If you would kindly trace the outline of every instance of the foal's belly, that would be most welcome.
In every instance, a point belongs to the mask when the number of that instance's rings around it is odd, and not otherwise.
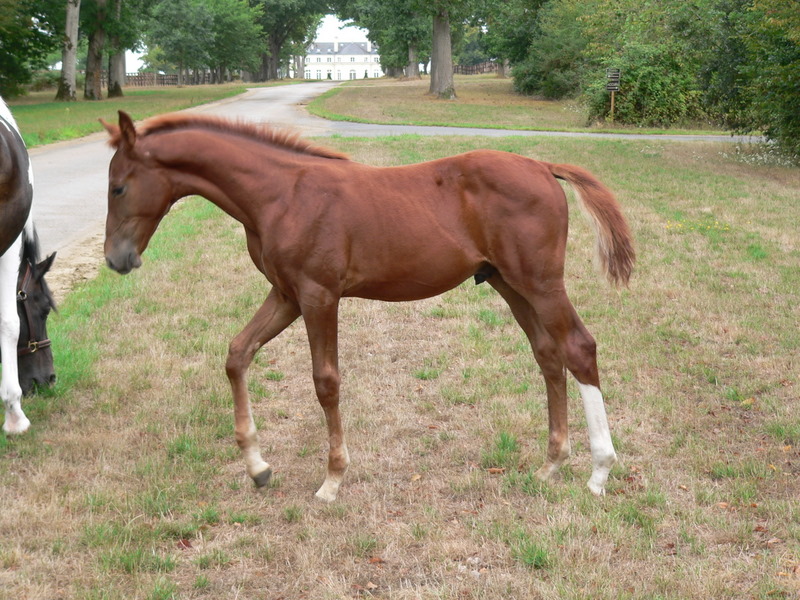
[[[343,295],[386,301],[405,301],[418,300],[439,295],[455,287],[476,273],[481,267],[481,262],[445,265],[439,264],[435,261],[419,264],[417,269],[393,273],[388,272],[376,276],[352,280],[345,290]]]

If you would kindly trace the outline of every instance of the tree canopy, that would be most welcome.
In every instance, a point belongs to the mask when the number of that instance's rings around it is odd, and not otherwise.
[[[606,88],[606,69],[620,69],[621,82],[615,105],[614,120],[636,126],[668,126],[684,122],[710,121],[740,132],[761,131],[788,153],[800,157],[800,113],[795,106],[800,95],[800,0],[396,0],[388,3],[382,0],[83,0],[80,6],[81,47],[89,47],[91,80],[98,83],[103,51],[112,57],[146,43],[149,56],[163,68],[223,71],[247,70],[256,80],[277,78],[293,54],[303,54],[324,14],[331,12],[367,30],[369,39],[378,46],[385,73],[418,77],[418,64],[431,64],[431,93],[450,98],[456,96],[452,76],[452,61],[475,62],[488,58],[510,63],[516,91],[552,99],[575,98],[585,106],[590,121],[609,119],[610,95]],[[61,47],[65,34],[67,0],[0,0],[0,94],[12,95],[22,90],[35,70],[44,67],[46,55]]]

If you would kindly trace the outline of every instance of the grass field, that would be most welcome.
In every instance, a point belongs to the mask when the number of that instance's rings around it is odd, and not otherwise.
[[[444,101],[427,94],[429,80],[357,80],[337,87],[311,102],[308,108],[314,114],[336,120],[389,124],[454,126],[545,131],[605,132],[645,134],[725,133],[707,123],[693,123],[669,129],[637,128],[605,123],[588,124],[584,109],[575,101],[550,101],[517,94],[513,90],[511,78],[500,79],[493,75],[454,76],[458,99],[451,101]]]
[[[60,380],[55,390],[24,402],[33,430],[20,438],[0,438],[0,588],[4,597],[29,599],[306,598],[797,598],[800,591],[800,420],[798,410],[799,326],[798,170],[757,165],[758,154],[732,155],[729,145],[577,140],[401,137],[377,140],[336,139],[326,142],[372,164],[402,164],[483,146],[589,167],[617,192],[637,239],[639,263],[630,289],[615,293],[600,280],[592,266],[592,233],[577,215],[572,216],[567,279],[572,300],[599,342],[599,358],[614,439],[621,458],[604,499],[595,499],[584,486],[591,467],[583,415],[574,385],[570,392],[573,457],[556,482],[541,485],[531,476],[543,458],[547,430],[543,385],[522,335],[491,288],[467,283],[445,296],[409,305],[344,300],[340,327],[344,417],[353,464],[336,503],[326,506],[311,498],[323,478],[327,443],[322,413],[314,399],[304,329],[300,321],[260,352],[251,372],[250,386],[265,456],[277,469],[273,486],[255,492],[233,441],[231,401],[224,366],[228,340],[247,322],[268,288],[247,257],[240,227],[203,200],[193,199],[167,218],[145,254],[144,268],[124,278],[106,271],[68,297],[50,324]]]

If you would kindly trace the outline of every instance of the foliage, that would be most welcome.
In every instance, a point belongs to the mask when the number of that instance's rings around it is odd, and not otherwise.
[[[4,97],[12,97],[23,92],[23,86],[30,81],[34,70],[46,66],[46,55],[57,46],[58,41],[53,34],[58,20],[58,13],[54,8],[51,0],[42,1],[32,0],[0,0],[0,94]]]
[[[207,4],[196,0],[163,0],[154,7],[149,28],[149,39],[161,48],[167,59],[183,68],[194,68],[208,66],[211,58],[211,45],[214,41],[213,30],[213,16]]]
[[[323,0],[251,0],[251,4],[262,9],[258,21],[262,31],[262,47],[261,59],[262,67],[258,79],[263,80],[274,79],[278,77],[279,65],[287,60],[289,49],[299,44],[307,46],[311,41],[327,6]],[[265,41],[267,49],[262,49]]]
[[[537,94],[549,99],[555,99],[574,96],[580,89],[586,67],[583,55],[589,42],[585,18],[586,12],[585,3],[571,2],[549,2],[538,13],[534,36],[525,55],[521,55],[518,48],[514,53],[516,57],[513,73],[515,87],[520,93]]]
[[[213,43],[209,53],[210,57],[210,65],[222,69],[253,69],[258,65],[259,42],[261,30],[257,22],[262,10],[261,6],[251,7],[246,0],[211,0],[208,4],[212,14]]]
[[[752,109],[750,116],[752,120],[741,129],[763,129],[765,134],[789,155],[800,158],[800,111],[797,106],[800,95],[800,9],[797,2],[785,2],[781,0],[755,0],[747,15],[750,28],[745,42],[750,58],[746,65],[741,66],[741,71],[749,82],[749,98]]]
[[[505,47],[514,63],[515,88],[521,92],[551,98],[578,97],[587,105],[591,119],[600,120],[609,117],[610,95],[605,88],[605,70],[610,67],[621,69],[621,90],[616,95],[615,120],[638,126],[667,126],[686,121],[711,120],[741,132],[762,131],[788,154],[797,155],[800,150],[800,114],[795,107],[800,83],[800,12],[797,1],[769,0],[647,0],[551,0],[540,6],[526,0],[515,0],[500,11],[487,36],[500,48]],[[535,13],[526,52],[519,52],[525,35],[513,35],[515,23]]]
[[[431,43],[431,19],[422,14],[416,5],[416,0],[403,0],[389,3],[378,0],[350,0],[337,3],[337,8],[341,17],[352,20],[354,24],[367,30],[369,39],[380,48],[381,65],[384,71],[401,70],[409,64],[409,46],[416,48],[418,61],[426,63],[430,57]]]

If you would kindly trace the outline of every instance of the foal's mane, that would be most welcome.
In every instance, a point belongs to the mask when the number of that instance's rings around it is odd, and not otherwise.
[[[291,151],[308,155],[334,159],[349,160],[348,155],[320,146],[314,145],[301,137],[299,133],[282,129],[275,129],[268,125],[237,121],[211,116],[179,114],[175,113],[150,118],[137,128],[137,135],[144,136],[156,133],[192,128],[200,128],[239,135],[256,140]]]

